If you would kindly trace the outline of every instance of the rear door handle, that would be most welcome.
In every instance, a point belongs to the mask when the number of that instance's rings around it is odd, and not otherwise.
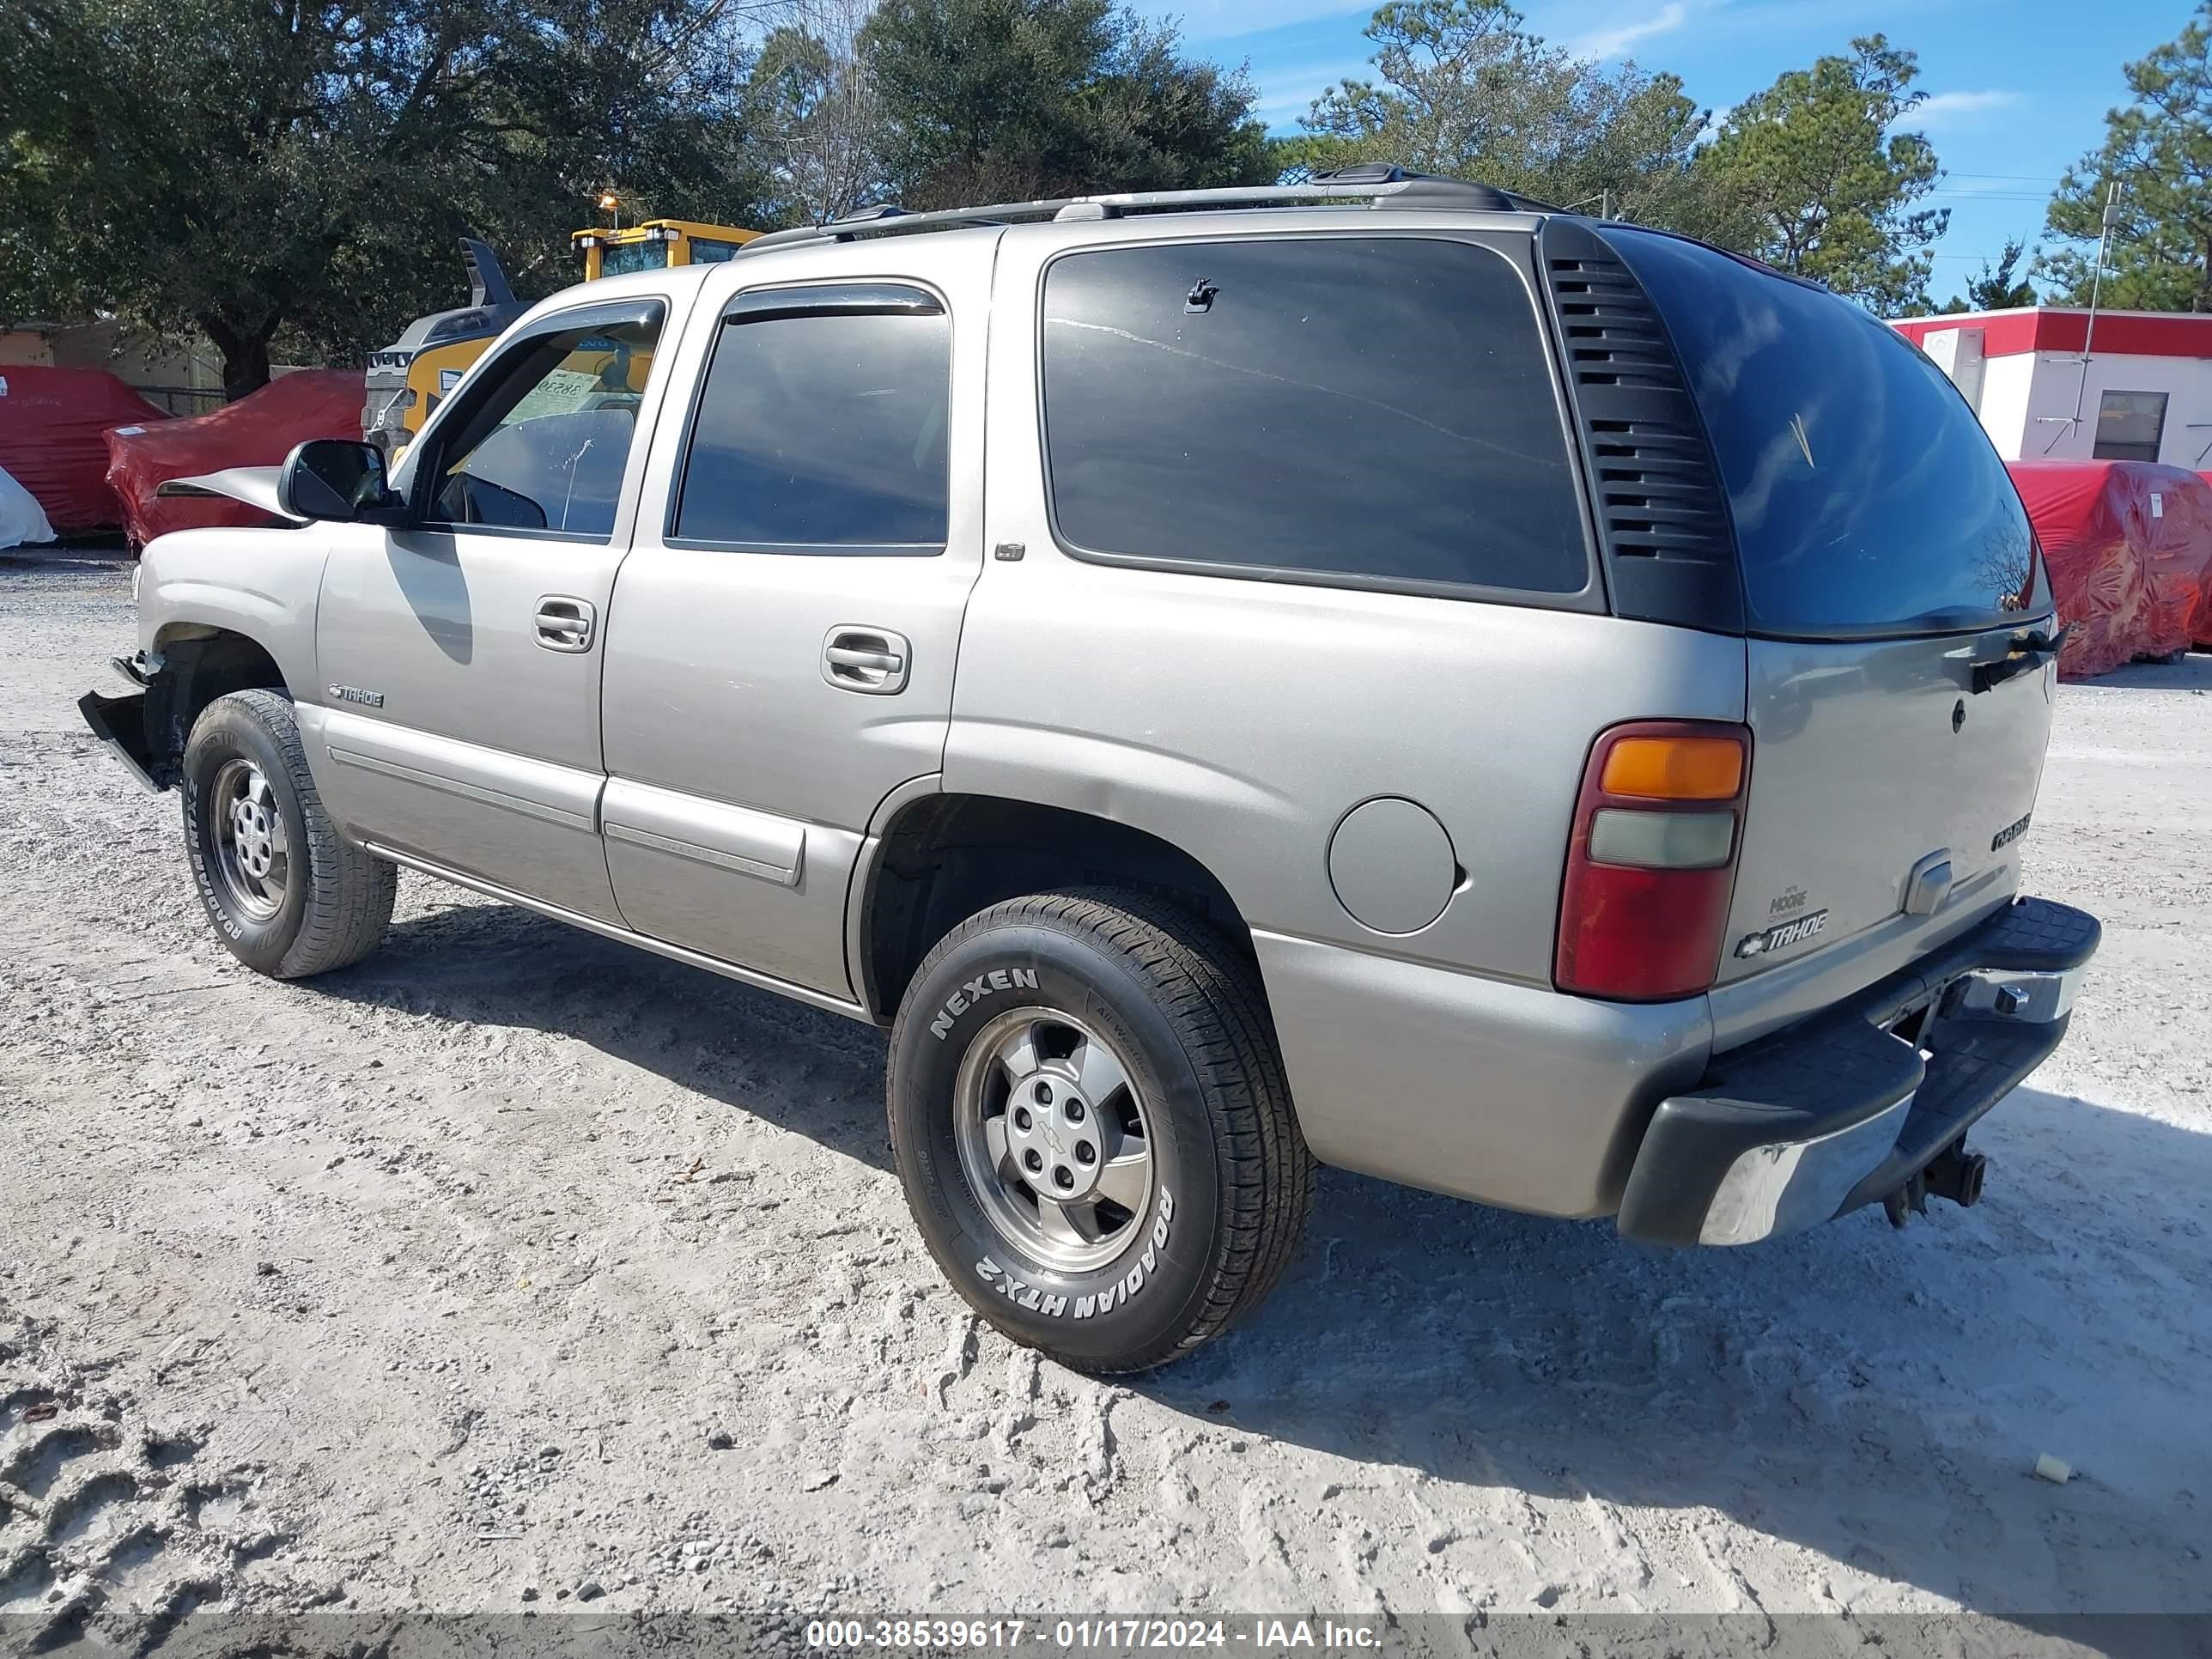
[[[580,653],[590,648],[594,628],[595,609],[589,602],[571,596],[549,595],[539,598],[534,619],[537,643],[544,648],[566,653]]]
[[[827,683],[836,688],[867,695],[892,695],[905,689],[910,672],[911,647],[905,636],[896,632],[862,625],[839,625],[826,635],[822,653],[822,675]]]
[[[1971,691],[1977,696],[2023,673],[2038,670],[2058,656],[2074,628],[2070,622],[2047,636],[2039,631],[2024,631],[2013,635],[2007,657],[1973,666],[1970,678]]]

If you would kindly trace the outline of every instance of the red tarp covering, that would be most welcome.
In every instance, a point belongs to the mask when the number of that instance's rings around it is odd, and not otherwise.
[[[268,516],[242,503],[217,498],[156,498],[155,489],[161,482],[237,467],[279,465],[296,444],[313,438],[359,438],[365,392],[363,372],[357,370],[300,370],[273,380],[246,398],[204,415],[178,420],[137,434],[111,433],[106,477],[123,503],[126,529],[133,543],[141,546],[159,535],[183,528],[264,526],[272,521]]]
[[[106,483],[108,456],[102,433],[118,425],[167,422],[167,415],[109,373],[95,370],[0,364],[0,469],[12,475],[39,501],[56,532],[64,536],[120,523],[119,506]]]
[[[2073,628],[2059,661],[2062,678],[2080,679],[2106,672],[2139,656],[2162,656],[2212,639],[2212,485],[2192,471],[2152,463],[2113,461],[2008,463],[2045,552],[2062,621]]]
[[[2200,649],[2212,648],[2212,579],[2208,579],[2193,617],[2192,627],[2193,643]],[[2200,472],[2197,475],[2212,485],[2212,474]]]

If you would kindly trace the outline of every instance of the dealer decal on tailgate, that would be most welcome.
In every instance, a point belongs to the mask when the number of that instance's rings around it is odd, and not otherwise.
[[[1746,936],[1735,948],[1735,956],[1743,958],[1753,957],[1788,947],[1815,936],[1824,930],[1828,911],[1824,909],[1778,926]]]

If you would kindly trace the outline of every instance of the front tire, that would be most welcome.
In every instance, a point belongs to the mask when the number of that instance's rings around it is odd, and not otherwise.
[[[1000,1331],[1082,1371],[1107,1374],[1148,1369],[1200,1346],[1266,1296],[1293,1254],[1310,1206],[1313,1164],[1295,1121],[1256,971],[1215,932],[1190,914],[1136,892],[1103,890],[1013,899],[969,918],[929,952],[904,996],[890,1042],[890,1121],[896,1166],[923,1239],[955,1288]]]
[[[246,964],[276,978],[304,977],[351,965],[376,948],[388,924],[396,895],[397,868],[345,841],[332,824],[313,786],[290,701],[274,690],[252,690],[218,697],[199,714],[186,745],[181,769],[183,818],[190,863],[204,906],[219,938]]]

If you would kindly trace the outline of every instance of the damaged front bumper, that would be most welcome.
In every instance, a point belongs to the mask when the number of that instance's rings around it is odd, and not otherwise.
[[[90,731],[124,763],[133,776],[149,793],[162,793],[173,781],[165,775],[168,769],[155,762],[148,733],[146,707],[148,696],[143,692],[118,696],[106,696],[88,690],[76,704]]]
[[[1619,1231],[1644,1242],[1679,1245],[1745,1243],[1811,1227],[1905,1188],[2058,1046],[2068,1025],[2076,989],[2101,937],[2097,919],[2065,905],[2032,897],[2014,902],[1944,947],[1832,1009],[1712,1060],[1696,1089],[1662,1101],[1642,1140],[1618,1213]]]

